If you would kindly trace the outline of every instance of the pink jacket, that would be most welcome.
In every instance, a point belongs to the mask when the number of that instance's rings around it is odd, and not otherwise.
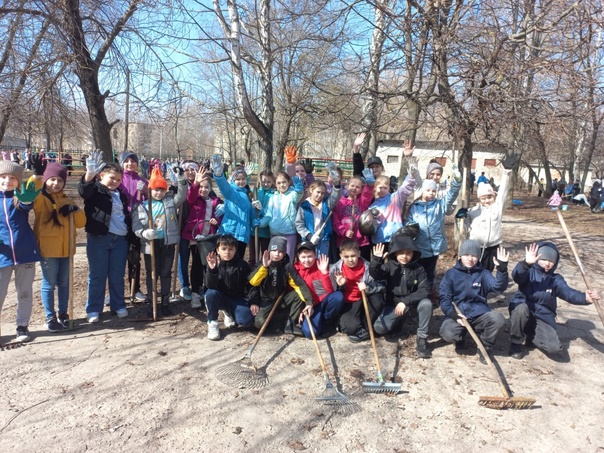
[[[337,238],[337,246],[339,247],[342,241],[346,238],[345,234],[351,228],[353,199],[342,197],[333,209],[333,229]],[[370,241],[368,237],[363,235],[359,232],[357,222],[360,215],[367,210],[371,203],[373,198],[373,187],[366,184],[363,189],[360,196],[357,198],[354,210],[354,222],[352,226],[354,234],[353,238],[358,242],[359,246],[369,245]]]
[[[195,184],[191,184],[187,194],[187,201],[189,208],[189,215],[185,221],[181,235],[181,238],[187,240],[194,240],[196,235],[202,234],[204,221],[208,221],[212,218],[216,218],[216,207],[221,201],[219,198],[211,197],[207,200],[203,199],[199,194],[199,186]],[[217,218],[217,225],[210,225],[209,234],[215,234],[220,224],[221,219]],[[211,202],[211,214],[210,218],[206,218],[206,212],[207,202]]]

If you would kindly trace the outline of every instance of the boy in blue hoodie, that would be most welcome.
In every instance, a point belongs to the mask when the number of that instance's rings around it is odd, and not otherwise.
[[[507,288],[508,280],[507,266],[509,255],[503,247],[499,247],[494,262],[497,270],[495,277],[480,264],[481,248],[477,241],[467,240],[462,243],[459,253],[460,258],[453,268],[446,272],[440,286],[439,296],[441,309],[446,317],[440,329],[440,335],[446,342],[455,342],[458,354],[462,348],[466,331],[460,318],[466,318],[472,327],[476,331],[487,351],[491,349],[495,343],[497,336],[504,325],[505,318],[501,313],[492,311],[487,302],[487,294],[492,293],[501,293]],[[452,303],[456,303],[462,314],[457,313]],[[480,362],[486,363],[485,358],[480,355]]]
[[[511,319],[511,326],[510,330],[511,340],[510,355],[516,359],[523,359],[522,343],[528,346],[534,345],[546,353],[555,356],[561,352],[562,348],[556,330],[556,320],[557,296],[571,304],[584,305],[599,300],[599,295],[597,291],[580,292],[569,287],[564,278],[555,272],[559,262],[559,253],[555,244],[548,242],[532,243],[525,251],[525,260],[517,264],[512,273],[513,279],[519,286],[519,291],[515,294],[510,302],[509,308]]]

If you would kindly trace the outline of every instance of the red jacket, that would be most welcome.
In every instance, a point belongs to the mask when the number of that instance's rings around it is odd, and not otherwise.
[[[313,305],[320,303],[326,296],[334,291],[331,279],[329,273],[323,274],[318,268],[316,263],[309,269],[305,268],[300,262],[297,262],[293,265],[309,288],[313,297]]]

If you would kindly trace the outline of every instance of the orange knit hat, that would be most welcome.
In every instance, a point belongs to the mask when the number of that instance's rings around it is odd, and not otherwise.
[[[168,185],[166,181],[163,177],[160,169],[155,167],[152,171],[148,186],[152,189],[159,189],[161,188],[166,190],[168,189]]]

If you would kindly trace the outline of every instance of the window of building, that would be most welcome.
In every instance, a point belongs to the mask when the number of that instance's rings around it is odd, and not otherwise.
[[[476,169],[477,159],[472,159],[471,165],[471,169],[474,170]]]
[[[485,159],[484,162],[484,166],[487,167],[495,167],[497,164],[496,159]]]
[[[443,167],[443,168],[446,167],[447,163],[447,158],[445,157],[438,157],[434,159],[437,163]]]
[[[391,164],[398,163],[399,161],[399,157],[395,155],[388,155],[387,158],[387,163]]]

